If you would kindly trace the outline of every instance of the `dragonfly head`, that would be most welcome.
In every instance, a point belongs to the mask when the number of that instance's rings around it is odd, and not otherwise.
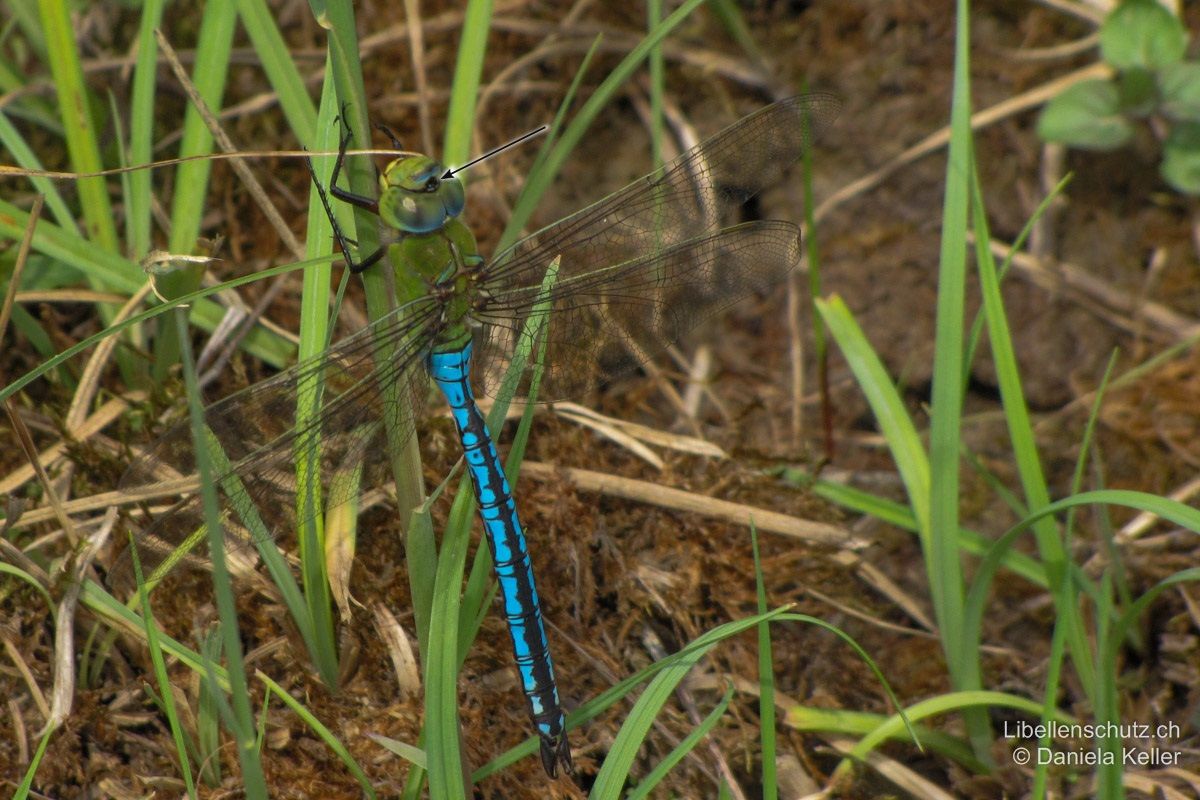
[[[380,176],[379,215],[387,225],[406,233],[427,233],[440,229],[447,220],[460,214],[465,204],[465,193],[460,180],[454,177],[442,178],[447,169],[433,159],[425,156],[410,156],[393,160]]]

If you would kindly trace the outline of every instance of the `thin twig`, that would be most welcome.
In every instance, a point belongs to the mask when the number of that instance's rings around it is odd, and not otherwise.
[[[950,130],[947,125],[907,149],[876,170],[844,186],[819,205],[814,212],[814,218],[819,222],[835,209],[851,199],[865,194],[902,168],[942,148],[949,142]],[[1111,77],[1113,71],[1105,63],[1091,65],[1044,84],[1035,89],[1004,101],[973,115],[971,119],[971,130],[980,130],[1010,116],[1038,107],[1070,86],[1087,79]]]
[[[420,100],[418,104],[418,117],[421,134],[421,142],[425,153],[434,153],[434,146],[429,104],[427,97],[428,82],[425,66],[426,62],[424,42],[423,27],[420,23],[421,13],[419,0],[404,0],[406,19],[412,23],[407,26],[409,35],[410,54],[413,68],[415,89]]]
[[[44,202],[44,195],[38,194],[35,198],[29,214],[29,220],[26,226],[2,305],[0,309],[0,341],[2,341],[11,317],[11,313],[32,245],[32,241]]]
[[[144,392],[137,391],[125,396],[111,399],[89,417],[69,427],[72,438],[78,442],[86,441],[114,421],[125,415],[131,404],[142,401],[146,396]],[[16,469],[0,480],[0,495],[10,495],[35,476],[36,472],[33,464],[26,464]],[[41,451],[36,458],[38,464],[47,467],[64,454],[67,442],[62,439]]]
[[[11,398],[4,404],[19,443],[41,484],[51,508],[67,535],[72,547],[76,546],[79,540],[73,523],[66,512],[63,504],[50,478],[39,462],[37,450],[26,426]]]

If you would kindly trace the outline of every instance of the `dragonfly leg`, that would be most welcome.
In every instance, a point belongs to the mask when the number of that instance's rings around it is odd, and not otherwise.
[[[351,254],[350,246],[351,240],[346,237],[331,208],[325,188],[321,183],[310,158],[306,160],[315,185],[348,268],[355,274],[361,273],[379,261],[386,254],[386,247],[381,246],[361,261],[355,262]],[[350,203],[378,215],[378,205],[376,201],[339,188],[336,184],[346,156],[346,150],[352,134],[347,126],[339,143],[339,153],[332,172],[329,193],[340,200]],[[345,113],[345,105],[341,112]]]
[[[346,156],[347,148],[352,137],[352,132],[346,126],[339,144],[339,153],[331,176],[330,187],[330,192],[338,199],[378,215],[379,211],[378,200],[340,188],[337,184]]]
[[[376,128],[385,134],[389,138],[390,142],[395,150],[400,151],[404,149],[402,143],[392,130],[387,126],[381,123],[377,123]]]

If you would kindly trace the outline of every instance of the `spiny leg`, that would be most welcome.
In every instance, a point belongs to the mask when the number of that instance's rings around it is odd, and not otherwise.
[[[355,274],[361,273],[379,261],[387,250],[382,246],[364,259],[356,263],[351,255],[350,240],[345,235],[332,210],[325,187],[321,183],[310,158],[306,160],[311,176],[329,220],[335,237],[342,252],[348,268]],[[342,122],[344,129],[339,145],[339,151],[331,177],[329,192],[338,199],[378,215],[378,202],[374,199],[345,190],[336,185],[345,160],[348,146],[353,134],[343,120],[347,106],[343,105],[338,121]]]
[[[395,150],[399,151],[403,151],[403,144],[391,129],[387,126],[381,123],[377,123],[375,127],[389,138],[390,142]]]

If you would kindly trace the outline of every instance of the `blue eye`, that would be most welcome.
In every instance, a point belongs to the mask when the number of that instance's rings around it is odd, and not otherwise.
[[[414,194],[397,190],[399,202],[389,209],[396,222],[393,226],[408,233],[427,233],[438,229],[443,225],[448,216],[440,198],[434,194]],[[381,202],[381,216],[384,216],[384,208]],[[384,218],[390,222],[390,218],[386,216]]]
[[[451,177],[440,181],[439,194],[442,200],[446,212],[449,217],[456,217],[462,212],[465,205],[465,193],[463,185],[459,179]]]

